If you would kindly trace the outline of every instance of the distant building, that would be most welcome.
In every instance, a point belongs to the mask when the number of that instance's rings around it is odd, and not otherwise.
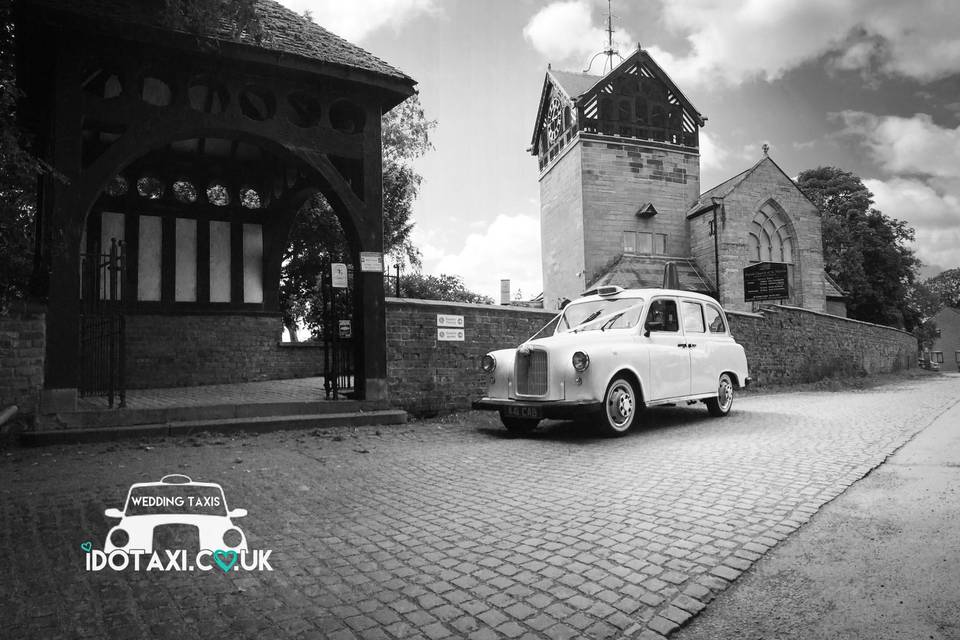
[[[958,366],[958,354],[960,354],[960,309],[947,306],[940,310],[932,319],[938,329],[938,334],[932,345],[931,352],[943,352],[943,363],[942,368],[951,369]]]
[[[762,262],[786,264],[789,293],[782,303],[845,316],[844,293],[824,273],[819,211],[790,178],[766,153],[755,165],[702,194],[700,190],[699,130],[707,121],[644,49],[638,49],[604,77],[547,69],[531,145],[540,167],[541,227],[545,308],[552,308],[590,288],[607,283],[628,287],[661,285],[664,263],[676,263],[682,287],[716,296],[728,309],[751,310],[752,304],[744,300],[743,268]]]

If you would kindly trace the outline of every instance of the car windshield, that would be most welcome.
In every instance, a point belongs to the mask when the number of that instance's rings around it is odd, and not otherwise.
[[[630,298],[602,299],[572,303],[566,307],[557,324],[557,333],[562,333],[570,331],[579,331],[615,329],[620,329],[632,327],[638,323],[641,316],[644,302],[642,298],[628,297]]]
[[[200,486],[187,484],[135,487],[131,489],[126,506],[125,515],[129,516],[182,514],[223,516],[227,515],[223,492],[217,486]]]

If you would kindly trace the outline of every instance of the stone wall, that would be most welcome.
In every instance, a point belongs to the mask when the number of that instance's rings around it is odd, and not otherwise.
[[[322,345],[310,343],[296,345],[279,343],[282,327],[278,315],[197,314],[193,315],[131,315],[127,317],[127,388],[170,387],[304,377],[322,375],[324,354]]]
[[[483,305],[470,305],[389,298],[387,302],[387,342],[388,382],[391,403],[419,416],[465,409],[485,391],[478,365],[480,357],[488,351],[517,345],[531,336],[552,317],[553,312]],[[775,306],[767,308],[760,314],[732,312],[728,314],[733,334],[746,351],[751,375],[755,384],[762,385],[810,382],[834,375],[846,376],[894,371],[916,366],[916,342],[913,336],[903,331],[796,308]],[[465,342],[442,342],[437,340],[437,314],[464,315],[466,335]]]
[[[917,366],[917,341],[911,334],[887,327],[786,306],[769,306],[759,314],[728,312],[731,331],[738,343],[745,347],[751,376],[756,384],[761,385],[811,382],[835,375],[844,376],[891,372]]]
[[[467,409],[472,401],[482,396],[484,389],[479,363],[483,355],[492,350],[518,345],[533,335],[553,317],[556,312],[503,306],[446,303],[442,302],[389,298],[386,302],[388,387],[391,402],[415,415],[429,415]],[[463,315],[466,340],[460,342],[439,341],[437,334],[437,314]]]
[[[0,411],[11,405],[17,405],[21,412],[31,414],[36,411],[39,391],[43,383],[45,332],[45,308],[40,306],[17,304],[7,315],[0,315]]]
[[[574,140],[565,148],[540,177],[541,225],[541,240],[544,308],[556,309],[561,299],[574,297],[582,293],[584,284],[583,273],[585,263],[584,244],[583,194],[581,173],[582,163],[582,149],[578,141]]]

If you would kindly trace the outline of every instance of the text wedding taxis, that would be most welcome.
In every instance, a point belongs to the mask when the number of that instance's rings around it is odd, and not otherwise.
[[[552,321],[518,348],[493,351],[482,357],[481,366],[488,383],[487,395],[473,404],[475,409],[497,410],[506,429],[521,433],[532,431],[543,418],[570,418],[586,415],[598,415],[601,429],[609,435],[624,435],[637,421],[638,412],[645,406],[702,401],[713,416],[725,416],[731,411],[735,388],[743,388],[750,382],[744,350],[731,336],[725,312],[713,298],[697,293],[672,289],[622,289],[618,287],[599,287],[568,304]]]

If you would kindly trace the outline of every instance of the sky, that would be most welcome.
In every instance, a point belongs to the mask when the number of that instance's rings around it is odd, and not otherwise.
[[[612,0],[615,47],[626,56],[639,45],[646,49],[708,120],[701,132],[701,188],[702,192],[756,163],[768,143],[770,155],[791,177],[816,166],[836,166],[859,175],[874,195],[875,206],[888,216],[907,221],[916,231],[915,248],[927,277],[960,265],[960,10],[949,0]],[[538,170],[536,158],[528,153],[546,67],[581,72],[606,43],[607,0],[280,0],[298,13],[308,9],[316,23],[359,45],[415,79],[427,117],[438,122],[432,136],[433,149],[415,165],[424,178],[414,210],[414,242],[422,252],[424,273],[460,275],[469,289],[499,299],[500,278],[510,278],[512,294],[528,299],[541,291]],[[602,58],[591,69],[600,72]]]

